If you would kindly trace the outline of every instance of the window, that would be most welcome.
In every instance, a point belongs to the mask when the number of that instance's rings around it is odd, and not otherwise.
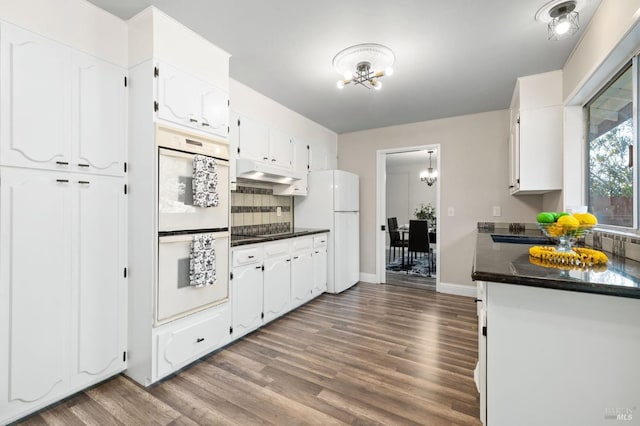
[[[637,79],[637,59],[630,62],[585,106],[585,115],[587,120],[588,142],[588,175],[587,189],[589,211],[596,215],[600,224],[629,228],[637,228],[636,208],[637,200],[633,149],[637,133],[634,111],[635,100],[634,89]]]

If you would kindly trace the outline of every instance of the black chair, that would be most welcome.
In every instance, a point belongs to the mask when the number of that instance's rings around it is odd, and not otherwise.
[[[388,227],[390,239],[389,256],[389,264],[391,261],[391,249],[393,249],[393,255],[395,260],[396,252],[396,248],[401,248],[402,255],[404,255],[404,248],[408,247],[408,241],[403,240],[398,229],[396,217],[388,218]]]
[[[432,250],[430,247],[429,241],[428,222],[424,220],[411,220],[409,228],[409,238],[408,245],[409,257],[413,260],[418,253],[424,253],[428,258],[428,273],[431,275],[433,257],[432,256]]]

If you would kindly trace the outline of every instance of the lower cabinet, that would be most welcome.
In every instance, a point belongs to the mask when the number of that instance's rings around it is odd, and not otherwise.
[[[314,237],[313,248],[313,282],[312,295],[314,296],[326,292],[327,288],[327,274],[328,270],[327,259],[327,234],[322,234],[324,235]]]
[[[233,266],[232,283],[232,338],[238,338],[254,330],[263,324],[279,317],[296,307],[323,293],[326,289],[327,268],[326,263],[326,246],[318,249],[318,253],[314,261],[313,240],[310,236],[237,247],[232,249]],[[322,234],[324,242],[326,243],[326,234]]]
[[[123,370],[127,366],[123,356],[126,349],[126,279],[123,272],[126,265],[126,237],[124,181],[119,178],[0,167],[1,189],[0,196],[0,365],[5,366],[0,371],[0,423],[10,421]]]
[[[157,367],[156,377],[161,378],[181,368],[202,356],[222,346],[229,341],[229,325],[231,321],[231,311],[228,303],[220,305],[198,314],[190,316],[183,320],[170,325],[161,327],[156,331],[157,357],[156,363]]]

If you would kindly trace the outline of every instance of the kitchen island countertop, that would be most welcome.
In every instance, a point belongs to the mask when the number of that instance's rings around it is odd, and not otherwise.
[[[578,269],[565,270],[553,267],[545,267],[536,265],[530,262],[528,250],[533,244],[501,243],[493,242],[492,235],[521,235],[540,236],[540,232],[535,230],[528,230],[524,232],[514,233],[502,229],[493,231],[478,230],[475,255],[472,273],[472,280],[477,281],[484,281],[589,293],[632,298],[640,298],[640,263],[627,258],[615,257],[610,253],[606,253],[609,259],[606,270]]]

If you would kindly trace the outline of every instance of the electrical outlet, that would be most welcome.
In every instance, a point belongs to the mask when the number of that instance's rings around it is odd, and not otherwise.
[[[282,209],[279,205],[278,207],[277,205],[276,212],[277,217],[281,217],[282,215]]]
[[[501,215],[501,207],[499,206],[493,206],[493,217],[500,217]]]
[[[454,217],[454,208],[452,207],[448,207],[447,213],[448,211],[448,216],[452,217],[453,215]]]

